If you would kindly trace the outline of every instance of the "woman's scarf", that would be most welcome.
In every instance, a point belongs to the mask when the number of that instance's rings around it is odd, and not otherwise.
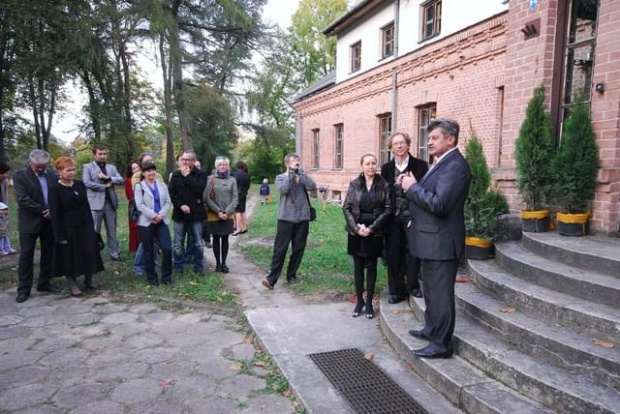
[[[229,177],[230,173],[230,170],[227,170],[223,172],[217,171],[216,172],[217,177],[221,179],[225,179]]]

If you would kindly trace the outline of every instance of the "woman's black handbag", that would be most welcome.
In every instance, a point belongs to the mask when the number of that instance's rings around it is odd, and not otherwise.
[[[308,201],[310,212],[310,221],[315,221],[317,216],[316,215],[316,210],[311,204],[308,193],[304,185],[304,191],[306,195]]]
[[[97,246],[99,251],[103,250],[105,248],[105,244],[102,237],[100,233],[96,233],[97,242]]]
[[[136,205],[135,203],[135,199],[133,199],[129,201],[129,205],[130,219],[131,221],[136,222],[138,221],[140,215],[140,211],[138,210]]]

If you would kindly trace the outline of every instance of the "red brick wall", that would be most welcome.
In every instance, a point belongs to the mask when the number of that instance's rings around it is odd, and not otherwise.
[[[379,153],[379,115],[391,111],[392,73],[396,72],[398,77],[397,130],[409,132],[413,139],[411,152],[417,156],[418,118],[417,107],[432,103],[437,104],[437,115],[455,118],[461,125],[461,149],[464,145],[470,122],[483,143],[486,157],[496,183],[507,198],[513,211],[520,209],[520,201],[515,186],[514,149],[527,104],[536,86],[542,83],[546,84],[549,103],[554,79],[562,75],[554,72],[554,58],[563,59],[563,50],[555,57],[555,43],[557,34],[558,0],[540,1],[537,11],[530,10],[528,1],[511,1],[509,11],[339,84],[319,94],[306,98],[294,105],[301,122],[301,154],[306,168],[311,165],[312,129],[321,130],[320,168],[311,172],[319,185],[329,186],[332,191],[345,191],[349,182],[359,171],[359,158],[364,152]],[[591,110],[601,161],[597,191],[592,203],[593,213],[591,227],[594,231],[611,232],[618,231],[620,226],[620,41],[620,1],[601,0],[593,79],[594,84],[604,82],[607,90],[603,93],[593,92]],[[334,170],[334,124],[344,123],[344,165],[342,170]],[[540,23],[539,36],[526,40],[521,30],[525,25],[539,19]],[[499,118],[502,105],[500,87],[503,87],[503,121]]]

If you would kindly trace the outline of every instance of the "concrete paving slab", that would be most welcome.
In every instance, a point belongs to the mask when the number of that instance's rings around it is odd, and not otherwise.
[[[349,406],[310,359],[308,354],[351,348],[357,348],[366,354],[391,378],[431,413],[449,413],[457,410],[413,372],[408,370],[387,345],[378,328],[378,317],[370,321],[363,317],[352,318],[353,305],[347,303],[339,304],[309,305],[287,308],[255,309],[246,312],[248,321],[267,351],[274,359],[309,412],[320,413],[335,412],[342,413],[351,412]]]

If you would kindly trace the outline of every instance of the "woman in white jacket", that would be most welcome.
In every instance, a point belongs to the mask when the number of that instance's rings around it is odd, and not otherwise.
[[[163,284],[170,284],[172,271],[172,250],[170,233],[168,228],[169,220],[168,213],[172,206],[167,187],[164,183],[156,180],[156,166],[151,162],[146,162],[141,167],[144,180],[137,184],[134,189],[134,195],[136,206],[140,213],[137,223],[139,235],[144,248],[145,271],[149,285],[156,286],[160,283],[155,269],[154,242],[157,241],[162,252],[162,262],[161,266],[162,274],[161,280]]]

